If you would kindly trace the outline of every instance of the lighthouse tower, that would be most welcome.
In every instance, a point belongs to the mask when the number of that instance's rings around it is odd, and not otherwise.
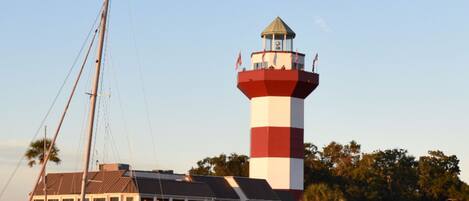
[[[250,178],[257,178],[266,179],[273,189],[289,192],[299,201],[303,191],[304,135],[304,99],[319,85],[319,74],[306,70],[304,64],[305,54],[293,51],[293,40],[296,34],[283,20],[278,17],[261,33],[263,50],[251,54],[252,69],[244,69],[238,73],[238,88],[250,99],[251,117],[251,123]]]

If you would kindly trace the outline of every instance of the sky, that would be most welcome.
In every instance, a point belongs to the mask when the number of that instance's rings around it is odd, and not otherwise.
[[[314,53],[319,52],[320,85],[305,101],[305,140],[321,147],[332,141],[343,143],[356,139],[365,152],[394,148],[407,149],[410,155],[417,157],[424,155],[430,150],[441,150],[446,154],[455,154],[460,160],[461,178],[469,183],[469,79],[469,23],[469,1],[404,0],[386,1],[361,0],[357,1],[313,1],[309,0],[277,1],[178,1],[122,0],[111,2],[111,8],[101,97],[93,156],[93,169],[97,162],[119,162],[131,164],[134,169],[171,169],[181,173],[187,172],[199,159],[224,153],[249,154],[249,101],[236,87],[236,72],[234,66],[238,52],[242,53],[243,67],[249,67],[249,53],[261,50],[260,33],[276,16],[280,16],[296,33],[294,48],[306,55],[306,66],[310,66]],[[0,1],[0,107],[0,187],[3,187],[36,132],[91,28],[101,4],[99,0],[77,1],[44,0],[40,1]],[[91,62],[86,68],[57,143],[63,160],[60,165],[49,165],[48,171],[77,171],[81,169],[82,151],[90,87],[93,66]],[[38,167],[29,168],[23,160],[2,200],[24,200],[38,172]],[[53,133],[78,70],[77,64],[46,121],[48,136]],[[40,127],[39,136],[44,133]]]

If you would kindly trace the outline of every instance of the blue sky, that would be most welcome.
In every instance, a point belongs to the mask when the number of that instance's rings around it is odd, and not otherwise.
[[[249,102],[236,87],[235,60],[238,52],[242,51],[244,66],[248,66],[250,52],[261,50],[260,32],[278,15],[296,32],[295,48],[307,55],[307,65],[310,66],[313,53],[319,52],[320,87],[305,101],[305,140],[322,146],[332,141],[343,143],[353,140],[360,142],[364,151],[392,148],[407,148],[411,155],[420,156],[431,150],[439,149],[448,154],[456,154],[460,160],[463,180],[469,181],[469,152],[467,146],[469,139],[469,66],[468,62],[469,48],[468,1],[462,1],[339,1],[212,1],[112,1],[104,85],[103,99],[94,155],[101,162],[116,161],[130,163],[137,169],[171,169],[185,173],[198,159],[216,154],[233,152],[249,154]],[[42,1],[0,1],[0,90],[3,94],[0,100],[0,185],[2,186],[36,130],[87,34],[100,6],[101,1],[61,1],[46,0]],[[89,91],[90,70],[87,70],[58,142],[65,160],[60,166],[50,165],[51,171],[75,171],[81,167],[81,150],[87,102],[85,92]],[[22,200],[26,195],[38,168],[29,169],[23,164],[4,199]],[[55,128],[66,97],[64,92],[47,122],[50,128]],[[148,106],[147,116],[142,87],[144,87]],[[104,124],[109,124],[111,129],[104,129]],[[70,82],[65,91],[70,89]]]

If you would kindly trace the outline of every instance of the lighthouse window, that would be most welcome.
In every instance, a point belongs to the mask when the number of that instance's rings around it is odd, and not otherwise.
[[[255,70],[260,69],[262,69],[266,67],[267,66],[267,62],[261,63],[263,62],[257,62],[259,63],[254,63],[254,68]]]
[[[278,40],[276,39],[274,43],[274,50],[282,50],[283,48],[283,41],[282,39]]]
[[[272,50],[272,39],[270,38],[266,38],[265,41],[265,50],[269,51]]]
[[[292,65],[292,69],[304,70],[304,64],[300,63],[297,63],[293,62]]]
[[[292,43],[292,39],[287,39],[286,42],[286,47],[284,49],[287,51],[293,51]]]

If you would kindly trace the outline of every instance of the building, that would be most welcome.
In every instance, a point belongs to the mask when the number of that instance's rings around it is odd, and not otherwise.
[[[292,194],[296,200],[300,200],[303,190],[304,138],[304,99],[319,85],[319,75],[313,72],[305,70],[305,54],[293,51],[293,41],[296,35],[292,29],[281,19],[277,17],[261,34],[263,45],[263,50],[251,54],[252,69],[244,70],[238,73],[238,88],[250,99],[251,117],[250,178],[266,179],[272,188],[278,191],[284,191]]]
[[[152,171],[133,171],[128,169],[129,165],[119,164],[107,164],[100,167],[99,171],[89,173],[89,183],[87,186],[87,195],[88,201],[154,201],[158,200],[169,201],[245,201],[249,200],[276,201],[292,201],[293,198],[289,197],[281,192],[276,193],[265,180],[240,177],[193,176],[168,172]],[[47,201],[78,201],[80,196],[82,172],[75,172],[71,173],[51,173],[47,175]],[[41,183],[34,193],[33,201],[44,201],[43,183]]]

